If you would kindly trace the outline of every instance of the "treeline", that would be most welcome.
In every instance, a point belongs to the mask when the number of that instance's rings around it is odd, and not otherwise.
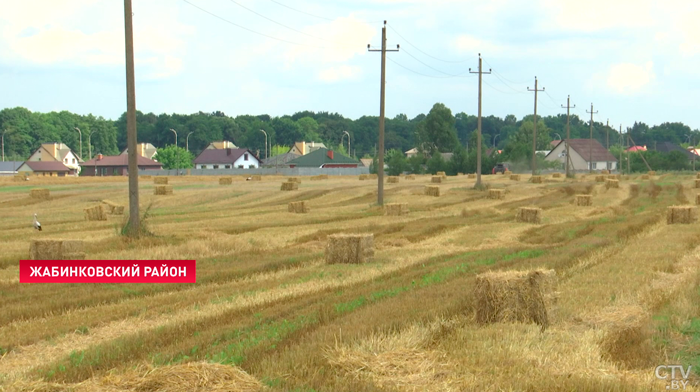
[[[299,140],[324,142],[329,148],[338,149],[345,130],[350,134],[351,154],[357,158],[376,155],[379,122],[377,116],[363,116],[353,121],[337,113],[302,111],[289,116],[247,115],[232,117],[221,112],[185,114],[159,114],[137,112],[138,141],[151,143],[160,148],[176,143],[172,128],[177,132],[177,146],[186,147],[196,156],[211,141],[228,140],[262,155],[265,150],[265,136],[260,130],[266,130],[269,144],[288,146]],[[5,130],[5,153],[7,158],[24,160],[43,142],[62,142],[79,152],[79,134],[74,128],[82,129],[83,156],[87,158],[89,134],[93,153],[116,154],[126,148],[126,114],[115,121],[91,115],[84,116],[65,111],[46,113],[31,112],[24,108],[19,107],[0,110],[0,131]],[[476,147],[477,116],[461,112],[454,115],[450,109],[441,104],[435,104],[429,112],[410,119],[403,113],[385,121],[385,149],[404,152],[415,147],[426,151],[455,152],[459,146],[465,148],[467,154]],[[505,151],[511,160],[527,160],[531,155],[533,121],[530,115],[518,120],[513,114],[503,118],[492,116],[482,117],[483,143],[484,148],[496,147]],[[643,123],[635,123],[629,130],[632,138],[637,145],[653,146],[654,142],[668,141],[678,144],[692,140],[694,144],[700,142],[700,133],[681,123],[665,123],[651,127]],[[549,141],[566,137],[566,115],[538,117],[538,150],[549,150]],[[605,146],[619,144],[621,138],[617,130],[595,122],[593,136]],[[589,123],[572,114],[570,130],[572,138],[589,138]],[[347,136],[342,143],[347,146]]]

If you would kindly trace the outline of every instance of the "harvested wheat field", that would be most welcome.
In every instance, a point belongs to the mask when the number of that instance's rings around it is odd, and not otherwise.
[[[511,181],[509,176],[483,175],[490,188],[506,190],[508,198],[489,198],[489,190],[475,190],[470,176],[455,176],[439,184],[439,197],[425,197],[426,186],[436,186],[428,174],[384,188],[384,207],[377,205],[377,181],[358,181],[358,176],[331,176],[321,181],[288,182],[285,176],[265,176],[261,182],[235,177],[235,186],[219,186],[218,177],[170,176],[167,185],[139,182],[141,210],[149,235],[133,240],[120,235],[128,214],[128,181],[123,177],[33,178],[31,186],[0,177],[0,296],[0,391],[353,391],[660,391],[673,384],[654,375],[658,365],[693,365],[684,390],[697,390],[700,350],[700,228],[695,218],[694,174],[665,173],[657,182],[628,180],[609,190],[592,176],[574,181]],[[19,284],[18,261],[30,258],[100,260],[197,260],[197,284]],[[123,215],[110,215],[107,220],[86,221],[84,209],[106,201],[126,208]],[[36,188],[50,190],[50,199],[27,197]],[[173,189],[169,197],[154,194],[157,186]],[[591,207],[578,208],[586,194],[595,201]],[[296,186],[295,192],[280,192],[281,183]],[[42,232],[32,228],[33,213],[42,224]],[[312,204],[312,213],[289,213],[302,211]]]

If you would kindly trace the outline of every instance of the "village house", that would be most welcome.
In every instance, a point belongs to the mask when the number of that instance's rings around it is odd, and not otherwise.
[[[157,160],[156,158],[157,152],[157,148],[153,144],[149,143],[137,143],[137,154],[142,157],[144,157],[150,160]],[[128,155],[128,147],[119,155]]]
[[[68,167],[61,162],[53,160],[55,161],[25,161],[17,170],[18,174],[22,174],[26,176],[34,175],[35,176],[41,176],[62,177],[73,174],[74,170]]]
[[[99,154],[94,158],[82,164],[81,176],[123,176],[128,175],[128,155],[121,154],[116,156],[105,156]],[[138,170],[157,170],[162,169],[162,163],[144,157],[139,154],[137,161]]]
[[[27,162],[59,162],[66,166],[69,170],[68,175],[78,175],[80,171],[80,165],[83,161],[64,143],[43,143],[27,160]],[[60,166],[54,165],[55,169]]]
[[[566,156],[566,142],[568,141],[570,153],[571,166],[574,171],[605,170],[613,171],[617,169],[617,159],[595,139],[570,139],[561,141],[546,155],[545,160],[550,161],[559,161],[565,168]]]
[[[288,162],[289,168],[302,167],[325,168],[356,168],[362,166],[361,162],[333,151],[325,148],[320,148],[313,152],[300,157]]]
[[[195,169],[229,169],[233,168],[250,169],[260,167],[260,161],[250,150],[243,148],[233,149],[228,148],[224,149],[205,149],[194,159]]]

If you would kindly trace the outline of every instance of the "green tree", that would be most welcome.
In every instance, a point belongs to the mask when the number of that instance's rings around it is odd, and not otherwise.
[[[387,163],[388,167],[387,174],[393,176],[397,176],[406,171],[408,167],[405,156],[401,151],[396,149],[392,149],[387,152]]]
[[[159,162],[163,164],[163,169],[183,169],[192,168],[194,157],[192,153],[183,148],[170,145],[166,147],[157,149],[157,157]]]
[[[270,157],[285,154],[290,151],[290,147],[289,146],[279,145],[273,145],[271,150]]]
[[[418,154],[410,157],[406,160],[408,170],[415,174],[424,174],[425,170],[424,171],[424,166],[426,163],[426,158],[422,154]]]
[[[428,173],[435,174],[440,171],[446,171],[448,166],[446,162],[440,153],[436,153],[431,156],[431,158],[427,160],[426,164]]]
[[[321,138],[318,132],[319,128],[319,124],[314,118],[306,116],[307,117],[303,117],[296,121],[296,124],[300,127],[304,141],[322,142]]]
[[[451,110],[441,103],[436,103],[423,121],[418,126],[419,150],[424,151],[432,155],[436,152],[451,152],[459,144],[455,128],[455,117],[452,115]]]

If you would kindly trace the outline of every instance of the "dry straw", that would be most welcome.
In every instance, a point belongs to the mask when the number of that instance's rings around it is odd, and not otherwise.
[[[288,205],[288,212],[299,213],[306,213],[310,210],[306,201],[299,201],[295,202],[290,202]]]
[[[505,189],[489,189],[488,198],[491,199],[499,199],[497,200],[505,199]]]
[[[540,177],[539,175],[537,176],[532,176],[531,178],[531,182],[534,183],[543,183],[543,179],[541,175]]]
[[[578,206],[592,206],[592,195],[576,195],[575,198],[575,205]]]
[[[510,175],[513,173],[509,170],[507,170],[502,173],[505,175]]]
[[[436,173],[437,176],[441,176],[441,177],[445,178],[447,177],[445,172],[444,171],[440,171]]]
[[[378,174],[374,173],[373,174],[369,174],[369,179],[378,179]]]
[[[462,176],[465,174],[460,172],[459,172],[458,171],[457,176]]]
[[[414,174],[409,174],[411,175],[406,175],[405,178],[407,180],[415,180],[416,178]]]
[[[560,178],[562,177],[561,173],[553,173],[552,177],[555,178]]]
[[[432,196],[436,196],[436,197],[440,196],[440,190],[439,186],[434,186],[430,185],[432,186],[426,186],[425,189],[425,195]]]
[[[122,215],[124,212],[124,208],[126,208],[122,205],[119,205],[111,201],[107,200],[101,200],[103,201],[101,202],[105,204],[105,210],[106,208],[107,212],[113,215]]]
[[[689,224],[695,222],[696,218],[696,208],[692,206],[669,206],[667,209],[667,224]]]
[[[301,182],[300,178],[298,177],[289,177],[288,179],[287,177],[287,182],[300,184]]]
[[[223,178],[219,178],[219,185],[232,185],[233,179],[234,178],[228,177],[221,177]]]
[[[298,190],[298,183],[294,182],[283,182],[281,186],[281,190],[283,191],[287,191]]]
[[[619,180],[621,179],[621,175],[617,174],[611,174],[606,177],[608,179],[614,179]]]
[[[605,182],[606,178],[606,176],[602,175],[598,175],[595,177],[595,181],[598,182]]]
[[[521,271],[489,272],[478,275],[475,282],[474,293],[477,324],[487,324],[501,322],[533,322],[541,326],[543,330],[551,323],[551,313],[556,302],[557,277],[555,270],[537,270],[535,271]]]
[[[167,185],[168,183],[168,177],[167,177],[158,176],[153,178],[153,182],[154,184],[163,185]]]
[[[696,197],[696,205],[700,205],[700,194],[697,194]]]
[[[644,180],[649,180],[650,178],[648,174],[645,174],[641,176],[641,179]]]
[[[141,175],[140,174],[139,179],[150,179],[153,177],[150,175]]]
[[[647,175],[648,174],[650,176],[655,176],[656,174],[656,172],[654,171],[648,171]]]
[[[434,183],[442,183],[443,177],[438,175],[431,177],[431,182]]]
[[[173,193],[173,189],[172,185],[156,185],[154,188],[154,195],[172,195]]]
[[[318,175],[310,177],[310,180],[316,181],[320,180],[324,180],[328,179],[328,175],[324,174],[320,174],[322,175]]]
[[[695,182],[695,188],[700,188],[700,179],[696,179]]]
[[[39,199],[46,200],[50,198],[50,193],[49,189],[43,188],[37,188],[35,189],[31,189],[30,192],[30,197],[35,199]]]
[[[85,254],[83,250],[83,240],[32,240],[30,244],[29,260],[85,260]]]
[[[387,203],[389,204],[385,204],[384,209],[385,215],[397,216],[404,215],[408,212],[408,204],[406,203]]]
[[[370,174],[360,174],[359,179],[360,180],[368,180],[370,178],[369,175]]]
[[[261,175],[253,175],[249,178],[251,178],[251,181],[261,181]]]
[[[605,184],[605,185],[607,189],[614,188],[619,188],[619,180],[615,179],[606,179]]]
[[[609,170],[601,170],[601,174],[608,175],[606,174],[610,174]]]
[[[85,219],[88,221],[102,221],[107,220],[107,215],[102,205],[95,206],[84,209],[85,215]]]
[[[520,175],[518,174],[511,174],[510,176],[510,180],[516,181],[520,181]]]
[[[476,174],[474,173],[469,173],[467,177],[469,178],[467,179],[472,179],[476,178]]]
[[[389,176],[387,180],[388,183],[399,183],[399,177],[397,176]]]
[[[374,255],[374,234],[339,234],[329,235],[325,255],[327,264],[342,263],[349,263],[358,264],[372,262]]]
[[[700,179],[700,173],[696,173],[696,179]]]
[[[537,224],[541,223],[542,212],[542,208],[526,207],[519,208],[516,218],[518,222],[537,223]]]

